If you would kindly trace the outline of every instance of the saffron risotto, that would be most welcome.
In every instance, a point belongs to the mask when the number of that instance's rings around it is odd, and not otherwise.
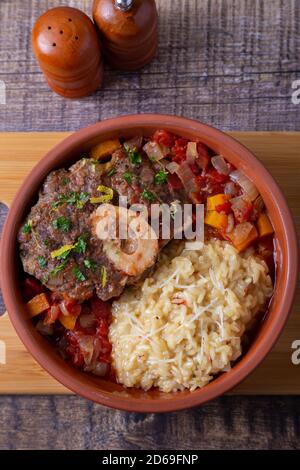
[[[139,387],[147,391],[152,387],[157,387],[164,392],[172,392],[186,389],[193,390],[206,385],[218,373],[228,371],[232,363],[242,354],[242,336],[259,312],[263,311],[273,291],[272,281],[265,262],[250,250],[240,253],[230,244],[225,241],[212,240],[198,245],[183,242],[171,244],[162,255],[155,271],[138,289],[131,288],[126,290],[118,300],[114,301],[112,311],[113,319],[110,329],[109,338],[112,344],[112,358],[118,382],[127,387]]]

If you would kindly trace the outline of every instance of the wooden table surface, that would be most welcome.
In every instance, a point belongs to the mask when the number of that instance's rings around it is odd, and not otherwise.
[[[160,16],[160,45],[157,57],[148,67],[137,73],[118,73],[106,67],[104,87],[97,94],[79,101],[67,101],[55,95],[48,89],[32,54],[30,43],[30,32],[35,19],[48,8],[59,5],[59,0],[0,0],[0,79],[6,84],[6,105],[0,104],[0,131],[74,130],[105,118],[128,113],[161,112],[181,115],[202,120],[225,130],[300,130],[300,106],[292,103],[292,82],[300,77],[300,0],[157,0]],[[113,411],[74,396],[60,397],[22,397],[0,396],[0,449],[16,448],[21,449],[88,449],[168,448],[172,449],[263,448],[300,448],[300,397],[223,397],[198,409],[164,415],[142,415]],[[92,0],[76,0],[62,3],[81,8],[90,13]]]

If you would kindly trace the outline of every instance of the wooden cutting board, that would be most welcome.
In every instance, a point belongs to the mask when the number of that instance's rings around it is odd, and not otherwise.
[[[300,233],[300,199],[299,195],[300,179],[300,133],[240,132],[230,133],[252,150],[264,163],[283,189],[288,201],[296,222],[298,233]],[[52,394],[71,393],[42,370],[40,366],[35,362],[19,340],[6,313],[0,320],[0,394]],[[231,392],[235,394],[300,394],[300,366],[293,365],[291,359],[293,342],[300,339],[300,295],[299,286],[292,314],[280,339],[276,346],[263,363],[251,376]],[[9,205],[21,183],[37,161],[50,149],[69,134],[65,133],[0,133],[0,201]]]

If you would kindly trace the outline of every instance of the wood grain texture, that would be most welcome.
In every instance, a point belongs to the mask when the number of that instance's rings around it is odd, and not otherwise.
[[[0,449],[101,449],[105,450],[118,449],[288,449],[300,449],[300,399],[293,397],[223,397],[197,409],[161,415],[128,413],[111,410],[74,396],[64,397],[31,397],[0,397],[1,416],[0,437]]]
[[[299,153],[300,145],[300,133],[250,132],[233,132],[232,135],[246,145],[260,158],[280,184],[286,195],[290,206],[293,212],[299,235],[300,233],[300,201],[298,194],[300,167]],[[300,307],[300,292],[299,290],[291,317],[280,339],[274,350],[254,373],[234,390],[235,394],[300,394],[300,374],[296,373],[296,368],[291,362],[291,345],[294,340],[300,338],[300,318],[298,314]],[[0,133],[0,201],[9,204],[13,198],[21,183],[37,161],[52,147],[66,137],[69,133]],[[39,367],[27,352],[16,336],[8,318],[0,318],[0,339],[7,344],[7,364],[0,366],[0,393],[29,393],[33,394],[42,393],[69,393],[62,386],[55,381]],[[14,171],[12,172],[12,161],[14,161]]]
[[[95,96],[79,101],[65,101],[49,90],[33,57],[30,45],[30,30],[36,18],[48,8],[59,5],[59,0],[0,0],[0,80],[4,80],[7,88],[7,106],[0,105],[0,131],[74,130],[107,117],[136,112],[164,112],[180,114],[205,121],[225,130],[300,130],[300,105],[296,106],[291,103],[291,82],[300,78],[300,0],[157,0],[160,16],[160,44],[157,59],[139,73],[118,73],[106,67],[104,87]],[[240,448],[300,448],[300,397],[224,397],[198,409],[161,416],[129,414],[108,410],[76,397],[9,397],[0,397],[0,448],[48,449],[55,448],[105,448],[109,449],[148,448],[197,449]],[[64,3],[90,11],[91,0],[70,0]]]
[[[226,130],[300,130],[300,105],[296,106],[291,103],[292,81],[300,77],[300,2],[296,0],[157,0],[160,19],[159,49],[156,59],[141,71],[133,73],[120,73],[106,67],[104,85],[96,94],[83,100],[67,101],[49,90],[31,50],[31,29],[38,16],[48,8],[59,5],[58,0],[0,0],[1,25],[0,34],[0,77],[7,85],[7,106],[0,106],[0,130],[74,130],[102,119],[130,113],[157,112],[176,114],[199,119]],[[91,0],[75,0],[66,2],[91,13]]]

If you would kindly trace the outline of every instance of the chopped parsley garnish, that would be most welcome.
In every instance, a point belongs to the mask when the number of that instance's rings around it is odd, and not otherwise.
[[[49,240],[46,238],[44,241],[44,245],[47,246],[49,245]]]
[[[50,272],[50,276],[55,276],[65,268],[68,262],[68,260],[65,260],[64,262],[57,266]]]
[[[89,200],[89,196],[87,193],[83,192],[78,193],[74,192],[69,203],[74,204],[75,204],[77,208],[82,209],[87,201]]]
[[[55,202],[51,204],[53,208],[56,208],[60,206],[61,205],[62,205],[67,202],[68,197],[69,196],[60,194],[58,197],[58,201]]]
[[[78,266],[74,267],[72,271],[78,281],[82,282],[86,280],[86,278],[82,272],[80,270]]]
[[[97,263],[92,260],[88,258],[87,258],[85,259],[84,260],[84,266],[88,269],[90,269],[94,272],[95,271],[97,267]]]
[[[116,168],[112,168],[108,171],[107,176],[109,176],[110,177],[114,175],[116,172],[117,171]]]
[[[73,249],[76,253],[80,254],[85,253],[87,246],[87,240],[90,234],[86,233],[78,237],[78,238],[75,244],[67,244],[51,252],[51,257],[54,259],[67,260]]]
[[[77,241],[74,246],[74,251],[79,254],[81,254],[85,253],[87,246],[87,240],[89,236],[89,234],[87,233],[85,233],[78,238]]]
[[[132,148],[125,144],[124,143],[124,147],[129,159],[130,163],[134,165],[140,164],[142,161],[142,157],[138,150],[136,148]]]
[[[149,201],[151,202],[156,200],[157,199],[155,194],[151,191],[150,190],[144,189],[142,193],[141,192],[141,196],[144,200]]]
[[[28,222],[24,224],[22,231],[24,234],[28,234],[31,233],[32,229],[32,222],[30,219]]]
[[[62,183],[64,186],[68,184],[70,181],[70,179],[66,177],[63,177],[62,179]]]
[[[40,268],[42,268],[42,269],[46,267],[47,263],[44,257],[40,256],[37,257],[37,258]]]
[[[154,183],[157,185],[159,185],[163,184],[167,182],[167,178],[168,174],[164,169],[161,169],[155,174],[154,179]]]
[[[67,204],[75,205],[77,208],[82,209],[87,201],[89,200],[89,196],[87,193],[83,192],[70,192],[72,193],[66,195],[64,194],[60,194],[59,197],[58,201],[52,204],[52,207],[57,208],[57,207],[66,203]]]
[[[132,184],[132,180],[133,174],[131,172],[127,171],[123,174],[123,177],[128,184],[130,185]]]
[[[60,217],[56,219],[55,219],[52,224],[54,228],[63,232],[68,232],[71,228],[71,220],[65,217]]]

